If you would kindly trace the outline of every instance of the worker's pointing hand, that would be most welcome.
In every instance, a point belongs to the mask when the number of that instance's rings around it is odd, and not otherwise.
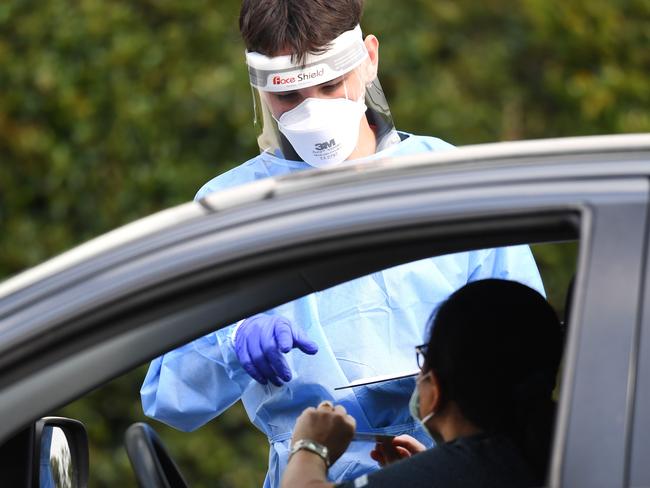
[[[261,384],[265,384],[269,381],[277,386],[292,379],[291,371],[283,355],[296,347],[304,353],[314,355],[318,350],[317,344],[310,340],[302,329],[283,317],[263,314],[259,314],[243,321],[235,335],[235,351],[241,365],[249,375]]]

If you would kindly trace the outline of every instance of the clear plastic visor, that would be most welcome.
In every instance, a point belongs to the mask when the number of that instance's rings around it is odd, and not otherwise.
[[[333,42],[332,47],[328,52],[311,58],[304,66],[292,66],[288,55],[275,58],[268,58],[256,53],[247,53],[253,98],[254,124],[260,128],[258,143],[261,151],[286,159],[301,161],[300,157],[278,128],[278,121],[283,115],[299,106],[309,98],[326,99],[345,99],[357,102],[363,100],[366,106],[365,119],[376,134],[378,151],[399,140],[383,91],[377,78],[377,67],[370,61],[359,27],[343,34]]]
[[[267,107],[274,119],[277,120],[287,112],[297,107],[308,98],[333,99],[345,99],[355,101],[359,100],[365,96],[365,91],[366,83],[363,76],[361,68],[356,68],[350,72],[329,81],[317,85],[299,89],[281,92],[271,92],[258,89],[254,89],[256,105]]]
[[[271,92],[252,87],[254,123],[259,129],[258,144],[261,152],[268,152],[280,158],[300,161],[301,159],[291,145],[278,128],[278,120],[286,113],[294,109],[309,98],[332,99],[347,99],[355,102],[364,99],[366,107],[365,119],[376,134],[378,151],[400,140],[396,132],[388,104],[377,76],[368,81],[368,72],[372,73],[373,69],[367,66],[371,64],[369,59],[359,67],[342,76],[315,86],[283,92]]]

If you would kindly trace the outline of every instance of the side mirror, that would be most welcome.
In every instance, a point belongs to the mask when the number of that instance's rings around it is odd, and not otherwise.
[[[75,420],[59,417],[44,417],[34,423],[34,460],[32,473],[33,479],[33,486],[39,488],[86,488],[88,481],[89,465],[87,433],[83,424]]]

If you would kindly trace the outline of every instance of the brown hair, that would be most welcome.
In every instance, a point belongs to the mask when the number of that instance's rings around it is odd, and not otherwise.
[[[239,20],[240,30],[247,49],[269,56],[277,55],[281,50],[288,50],[297,62],[304,63],[305,56],[310,53],[314,54],[321,53],[326,49],[328,44],[342,33],[352,29],[360,22],[363,6],[363,0],[243,0]]]

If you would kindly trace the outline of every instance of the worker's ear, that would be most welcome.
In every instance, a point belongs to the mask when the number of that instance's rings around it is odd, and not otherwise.
[[[374,80],[377,76],[378,71],[379,53],[379,42],[376,36],[372,35],[369,35],[365,37],[364,43],[368,52],[370,61],[367,65],[367,72],[365,73],[366,77],[367,83],[369,83]]]

